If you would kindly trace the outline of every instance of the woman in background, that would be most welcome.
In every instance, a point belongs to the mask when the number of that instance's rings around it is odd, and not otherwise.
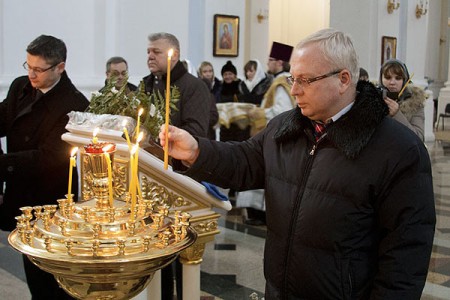
[[[265,73],[262,67],[260,62],[257,60],[250,60],[245,64],[244,68],[244,72],[246,79],[240,82],[239,86],[239,90],[241,94],[238,97],[240,102],[252,103],[258,105],[260,105],[265,94],[269,88],[273,80],[272,76]]]
[[[380,85],[386,92],[384,99],[389,109],[389,115],[396,120],[409,128],[423,141],[424,139],[424,107],[427,96],[423,89],[410,84],[410,76],[407,68],[405,64],[399,60],[395,59],[392,59],[385,62],[381,68],[380,73]],[[403,92],[399,95],[403,88],[404,88]]]
[[[223,78],[222,83],[222,88],[219,103],[226,103],[241,102],[239,99],[241,95],[239,90],[239,86],[241,81],[237,76],[237,70],[231,61],[227,61],[227,63],[222,67],[221,72]],[[241,128],[236,122],[230,123],[228,128],[223,125],[220,128],[220,141],[244,141],[250,137],[250,125],[245,128]]]
[[[220,80],[216,77],[215,77],[213,65],[209,62],[207,61],[203,61],[200,65],[198,71],[198,77],[205,80],[207,80],[211,83],[208,85],[210,88],[210,92],[214,95],[216,103],[220,102],[220,97],[222,86],[222,84]]]

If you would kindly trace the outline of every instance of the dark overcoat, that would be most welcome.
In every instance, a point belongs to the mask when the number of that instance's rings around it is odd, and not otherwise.
[[[68,181],[69,161],[71,146],[60,138],[66,131],[65,127],[69,119],[67,114],[72,111],[84,111],[89,103],[85,96],[76,89],[64,71],[59,82],[37,101],[33,102],[36,91],[32,86],[27,76],[20,77],[14,80],[10,87],[6,99],[0,103],[0,136],[7,138],[7,153],[0,156],[0,181],[6,181],[4,202],[0,207],[0,229],[9,231],[15,228],[16,222],[14,217],[20,215],[19,207],[49,204],[57,204],[56,200],[64,197],[68,190]],[[72,187],[75,193],[78,189],[76,171],[74,169],[73,183]]]
[[[194,135],[206,137],[208,133],[210,114],[210,93],[206,85],[199,79],[187,72],[182,63],[178,61],[171,71],[171,86],[176,86],[180,93],[180,98],[176,105],[178,110],[172,110],[170,116],[170,123],[185,130]],[[146,92],[152,93],[158,90],[165,98],[166,82],[167,78],[166,74],[159,77],[151,74],[143,78]]]

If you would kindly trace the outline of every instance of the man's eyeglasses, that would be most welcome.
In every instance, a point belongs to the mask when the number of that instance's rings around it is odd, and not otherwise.
[[[125,77],[128,76],[128,71],[121,71],[123,72],[115,71],[110,71],[108,72],[111,76],[115,76],[117,77],[121,75]]]
[[[36,68],[31,67],[26,63],[28,62],[24,62],[23,64],[23,68],[27,71],[32,71],[37,75],[39,75],[57,66],[60,62],[57,63],[47,68],[43,69],[38,67]]]
[[[287,77],[288,81],[291,86],[295,84],[293,83],[297,83],[300,86],[307,85],[305,84],[309,85],[314,82],[320,80],[321,80],[334,75],[338,74],[343,70],[336,70],[338,71],[333,71],[329,73],[315,77],[311,78],[303,78],[301,77],[295,78],[292,76]]]

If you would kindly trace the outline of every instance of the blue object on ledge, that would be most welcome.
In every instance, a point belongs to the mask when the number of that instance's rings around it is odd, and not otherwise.
[[[220,190],[215,185],[208,183],[204,181],[201,181],[201,184],[205,186],[208,192],[216,198],[223,201],[227,201],[229,200],[227,196],[220,192]]]

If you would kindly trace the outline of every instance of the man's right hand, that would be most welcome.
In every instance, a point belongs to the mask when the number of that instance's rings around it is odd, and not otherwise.
[[[181,160],[186,164],[190,166],[195,162],[198,156],[200,151],[198,147],[198,142],[186,131],[177,127],[169,125],[169,131],[168,136],[169,148],[168,146],[170,156],[176,159]],[[162,125],[160,129],[159,137],[161,145],[164,149],[166,142],[165,129],[165,125]]]

